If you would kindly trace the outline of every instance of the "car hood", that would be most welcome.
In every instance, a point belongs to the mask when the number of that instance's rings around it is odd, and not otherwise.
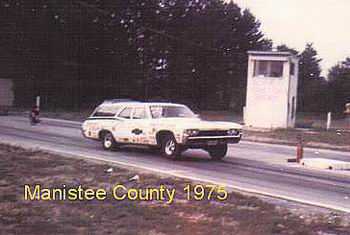
[[[188,129],[213,130],[220,130],[237,129],[241,129],[242,127],[241,125],[233,122],[211,121],[205,121],[198,118],[163,118],[156,121],[159,124],[163,124],[169,126],[173,126],[177,128]]]

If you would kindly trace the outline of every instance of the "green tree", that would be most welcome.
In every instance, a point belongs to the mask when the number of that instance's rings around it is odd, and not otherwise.
[[[277,50],[283,52],[289,52],[293,54],[294,55],[298,56],[299,54],[299,53],[296,49],[288,47],[286,44],[282,44],[278,46],[277,45]]]
[[[317,58],[317,51],[314,49],[312,44],[307,44],[305,50],[300,54],[295,48],[291,48],[284,44],[277,46],[277,51],[289,52],[296,56],[298,56],[300,60],[299,67],[298,97],[298,111],[311,112],[317,112],[326,111],[327,109],[326,101],[328,84],[326,80],[321,76],[321,70],[319,64],[321,60]]]
[[[322,83],[320,63],[322,61],[318,57],[317,51],[314,48],[312,43],[308,43],[303,51],[300,55],[299,68],[298,94],[298,111],[318,111],[316,110],[310,110],[310,108],[315,102],[315,98],[314,93],[318,93],[321,88],[316,85]],[[311,87],[314,90],[310,90]],[[320,102],[320,100],[317,101]]]
[[[26,1],[14,0],[6,4],[6,8],[0,8],[2,25],[9,28],[0,28],[2,35],[0,42],[5,43],[9,50],[19,58],[18,62],[30,71],[22,81],[22,91],[17,92],[20,103],[31,102],[33,93],[40,93],[48,106],[61,105],[80,107],[89,103],[96,103],[105,98],[127,96],[138,99],[149,98],[158,96],[175,101],[193,104],[202,109],[208,108],[223,109],[234,103],[237,110],[241,110],[245,99],[247,59],[247,50],[265,50],[271,48],[272,42],[265,38],[260,28],[260,23],[250,11],[241,9],[236,3],[219,0],[149,0],[101,0],[97,1],[83,0],[30,0]]]
[[[336,65],[331,68],[328,75],[329,87],[328,93],[329,101],[329,108],[331,111],[340,112],[344,111],[344,106],[346,103],[350,103],[350,56],[342,62]]]

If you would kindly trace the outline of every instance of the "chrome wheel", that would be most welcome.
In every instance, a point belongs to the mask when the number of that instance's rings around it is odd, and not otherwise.
[[[169,135],[163,138],[161,145],[161,151],[164,157],[174,160],[178,159],[180,157],[181,153],[181,146],[177,144],[176,140],[175,139],[172,135]]]
[[[102,145],[103,143],[103,148],[107,150],[111,150],[115,148],[116,146],[116,145],[113,135],[111,133],[107,133],[103,138]]]
[[[112,141],[110,137],[108,136],[106,136],[104,140],[104,145],[106,148],[110,148],[112,145]]]
[[[167,141],[165,147],[165,153],[170,156],[171,155],[173,155],[175,151],[176,147],[176,144],[174,140],[171,139]]]

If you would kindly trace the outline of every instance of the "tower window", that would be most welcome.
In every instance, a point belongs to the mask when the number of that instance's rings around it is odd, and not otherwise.
[[[284,62],[282,61],[263,61],[255,60],[254,65],[254,76],[257,77],[274,77],[278,78],[283,76],[283,70]]]

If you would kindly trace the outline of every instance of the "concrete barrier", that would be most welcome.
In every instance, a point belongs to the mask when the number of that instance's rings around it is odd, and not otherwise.
[[[335,160],[331,159],[317,158],[308,158],[306,159],[302,159],[300,163],[301,163],[301,165],[313,168],[323,169],[338,170],[350,170],[350,162]]]

